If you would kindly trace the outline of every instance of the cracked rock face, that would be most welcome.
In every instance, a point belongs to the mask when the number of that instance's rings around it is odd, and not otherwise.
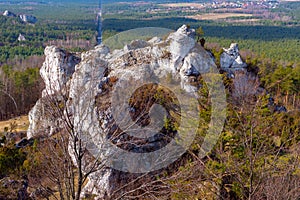
[[[50,46],[46,47],[44,52],[46,57],[42,67],[40,70],[40,74],[42,78],[45,83],[45,87],[46,87],[43,92],[43,97],[54,94],[56,91],[60,91],[65,89],[67,83],[74,72],[75,70],[75,65],[79,62],[78,58],[77,58],[71,54],[69,54],[65,51],[54,46]]]
[[[245,62],[243,62],[239,53],[239,51],[238,44],[234,43],[232,43],[228,49],[223,48],[224,52],[221,54],[220,61],[221,69],[228,72],[233,73],[236,71],[241,70],[243,71],[247,66]]]
[[[70,79],[75,69],[75,65],[81,60],[73,55],[68,53],[65,51],[54,46],[47,46],[44,52],[46,57],[43,65],[40,70],[40,74],[45,84],[45,88],[42,92],[42,98],[46,98],[58,92],[64,94],[67,92],[67,83]],[[45,131],[51,135],[57,131],[57,119],[53,116],[48,115],[47,112],[48,106],[46,106],[42,99],[41,99],[36,102],[36,104],[31,110],[28,114],[30,124],[27,133],[27,137],[30,138],[37,135],[41,132]]]
[[[81,59],[58,48],[52,46],[45,49],[46,58],[41,71],[41,75],[45,83],[45,89],[43,93],[43,97],[54,95],[59,91],[68,96],[68,110],[76,133],[87,133],[92,140],[93,145],[87,146],[91,154],[98,153],[104,156],[99,149],[91,148],[95,145],[98,147],[105,146],[104,142],[118,130],[114,123],[118,118],[122,119],[122,113],[116,116],[116,109],[118,105],[113,101],[118,90],[121,94],[132,92],[128,89],[133,86],[137,87],[148,82],[159,81],[169,75],[171,81],[178,83],[178,87],[190,93],[196,92],[198,88],[190,83],[190,77],[196,77],[202,74],[210,72],[216,66],[212,57],[206,50],[195,42],[195,31],[184,25],[175,32],[170,34],[166,40],[155,38],[148,41],[137,40],[127,45],[123,49],[110,52],[108,47],[101,45],[81,55]],[[115,191],[136,177],[136,175],[119,171],[109,167],[91,174],[82,194],[94,194],[96,199],[114,199]],[[28,131],[28,137],[34,137],[41,130],[54,134],[58,127],[59,117],[50,117],[44,109],[43,101],[39,100],[29,114],[30,124]],[[157,135],[147,139],[140,139],[133,141],[139,144],[145,144],[149,150],[160,148],[163,143],[163,138]],[[239,66],[239,56],[236,45],[226,51],[224,63],[230,63],[225,67]],[[111,141],[116,145],[123,141],[132,140],[131,136],[122,134]],[[141,151],[137,145],[123,145],[124,149],[136,152]],[[135,116],[139,107],[132,106],[127,108],[131,116]],[[146,123],[147,118],[137,122],[141,124]]]

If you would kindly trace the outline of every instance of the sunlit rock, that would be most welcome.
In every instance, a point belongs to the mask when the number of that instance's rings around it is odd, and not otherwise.
[[[232,43],[228,49],[223,48],[224,52],[221,54],[220,61],[221,69],[228,72],[233,72],[239,70],[244,70],[247,66],[247,65],[242,59],[239,52],[238,44],[236,43]]]
[[[16,15],[10,11],[6,10],[5,10],[3,14],[3,16],[10,17],[16,17]]]
[[[22,21],[26,23],[35,24],[37,22],[37,18],[35,16],[23,14],[21,15],[19,15],[19,17]]]

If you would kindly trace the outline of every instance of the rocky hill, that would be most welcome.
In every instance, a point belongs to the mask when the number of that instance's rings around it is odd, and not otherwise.
[[[30,126],[27,132],[27,138],[44,137],[52,137],[58,134],[65,134],[69,136],[68,150],[75,166],[80,167],[83,175],[88,175],[88,182],[84,186],[80,196],[92,195],[97,199],[115,199],[117,195],[124,194],[130,189],[124,187],[131,182],[135,182],[129,188],[133,190],[141,184],[154,179],[156,175],[165,172],[171,173],[179,164],[185,160],[185,152],[193,141],[193,135],[197,128],[198,111],[199,107],[197,101],[199,97],[198,90],[203,86],[197,81],[202,77],[211,91],[211,100],[214,107],[211,125],[214,129],[210,128],[211,134],[209,138],[205,138],[199,155],[203,157],[210,151],[222,129],[225,118],[226,99],[225,88],[212,54],[195,42],[195,31],[184,25],[164,39],[154,38],[148,41],[135,40],[122,49],[111,52],[107,46],[101,45],[79,56],[53,46],[46,47],[45,52],[46,57],[40,73],[45,83],[45,88],[41,98],[29,113]],[[221,69],[234,76],[238,73],[247,76],[246,64],[242,61],[238,51],[237,44],[233,44],[229,49],[225,49],[221,57]],[[254,94],[258,91],[258,87],[251,87]],[[91,167],[91,163],[97,163],[96,167]],[[140,179],[141,174],[147,174]]]

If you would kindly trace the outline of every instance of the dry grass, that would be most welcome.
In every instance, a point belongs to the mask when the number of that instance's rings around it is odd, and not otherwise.
[[[15,126],[14,130],[12,130],[18,132],[22,131],[26,131],[29,125],[29,123],[28,116],[27,115],[18,117],[5,121],[0,121],[0,132],[4,131],[4,128],[7,127],[9,131],[9,129],[10,129],[13,123]]]
[[[199,20],[212,20],[225,19],[231,17],[250,17],[254,15],[250,14],[234,13],[209,13],[205,14],[190,16],[186,16],[186,18],[189,18]]]

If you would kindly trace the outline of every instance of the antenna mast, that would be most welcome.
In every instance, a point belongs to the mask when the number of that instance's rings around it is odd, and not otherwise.
[[[97,37],[97,43],[99,46],[102,42],[102,4],[101,0],[99,0],[99,6],[97,12],[97,27],[98,25],[97,30],[98,32]]]

